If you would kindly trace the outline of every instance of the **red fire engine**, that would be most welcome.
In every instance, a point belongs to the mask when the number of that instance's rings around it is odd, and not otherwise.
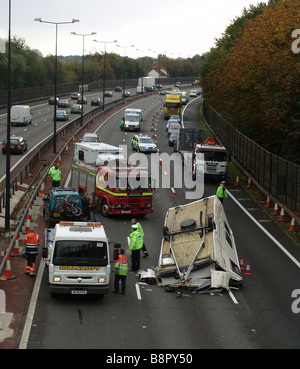
[[[94,191],[98,197],[100,202],[100,208],[103,216],[128,214],[137,215],[145,215],[153,212],[153,191],[151,187],[151,179],[148,171],[144,168],[130,166],[122,167],[99,166],[96,172],[89,170],[86,166],[82,166],[78,164],[73,164],[72,168],[71,185],[78,187],[78,193],[88,191],[89,195]]]

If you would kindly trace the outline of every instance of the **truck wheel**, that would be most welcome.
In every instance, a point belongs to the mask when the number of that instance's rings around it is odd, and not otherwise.
[[[106,200],[102,200],[101,205],[101,210],[102,214],[104,217],[108,217],[109,215],[107,202]]]

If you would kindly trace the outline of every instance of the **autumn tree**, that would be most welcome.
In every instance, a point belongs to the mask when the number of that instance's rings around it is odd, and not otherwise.
[[[244,21],[240,31],[234,39],[230,39],[230,46],[228,42],[228,35],[218,43],[218,47],[211,51],[207,57],[208,63],[202,70],[202,81],[207,101],[227,119],[231,121],[238,129],[271,152],[300,164],[300,157],[298,151],[300,144],[300,113],[299,109],[300,93],[299,77],[300,73],[299,54],[295,54],[291,49],[292,41],[291,35],[293,30],[299,27],[300,4],[298,0],[280,0],[272,1],[266,6],[262,6],[256,14]],[[250,12],[254,14],[254,7]]]

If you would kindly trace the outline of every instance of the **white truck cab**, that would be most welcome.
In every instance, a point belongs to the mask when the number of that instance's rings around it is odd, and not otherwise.
[[[47,229],[47,235],[48,242],[42,252],[42,256],[45,260],[48,266],[49,276],[49,287],[51,295],[58,294],[74,294],[78,295],[93,294],[104,294],[108,292],[111,270],[109,250],[109,243],[103,225],[97,222],[61,222],[52,229]]]
[[[125,121],[124,126],[124,130],[135,131],[140,131],[142,122],[143,120],[143,113],[141,109],[129,108],[128,107],[125,111],[124,115]]]

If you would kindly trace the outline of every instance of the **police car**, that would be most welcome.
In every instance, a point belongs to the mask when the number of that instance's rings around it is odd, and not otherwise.
[[[150,137],[146,136],[144,136],[134,135],[131,142],[132,146],[132,149],[136,150],[140,152],[157,152],[157,146]]]

